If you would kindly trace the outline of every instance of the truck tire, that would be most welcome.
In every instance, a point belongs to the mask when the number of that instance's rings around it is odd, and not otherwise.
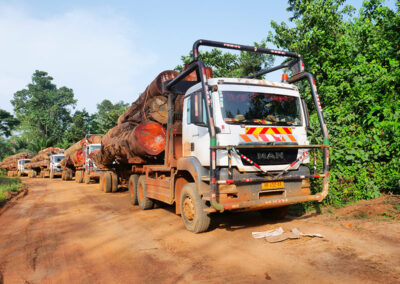
[[[181,215],[186,229],[194,233],[200,233],[206,231],[209,227],[211,219],[208,213],[203,210],[206,208],[205,202],[198,193],[195,183],[188,183],[183,186],[180,199]]]
[[[130,176],[128,185],[129,193],[129,199],[131,204],[133,205],[137,205],[138,203],[137,194],[137,190],[139,175],[134,174]]]
[[[84,173],[84,182],[87,184],[89,184],[91,180],[90,177],[89,173],[86,171]]]
[[[111,174],[111,181],[112,191],[113,193],[118,191],[118,177],[116,173],[114,172],[109,173]]]
[[[141,175],[138,180],[137,193],[138,202],[140,209],[145,210],[153,208],[154,203],[150,198],[146,197],[146,185],[145,181],[146,179],[144,175]]]
[[[112,180],[111,173],[109,172],[105,172],[103,175],[103,191],[107,193],[110,193],[112,189]]]
[[[73,176],[73,174],[71,170],[67,170],[66,173],[66,180],[72,180]]]
[[[103,175],[100,171],[99,176],[99,181],[98,179],[99,185],[99,189],[102,190]]]
[[[281,206],[283,207],[278,207],[261,210],[259,212],[262,217],[265,218],[272,220],[281,220],[285,218],[288,212],[289,208],[289,206]]]
[[[76,172],[76,176],[75,179],[77,183],[82,183],[83,181],[83,175],[82,177],[83,172],[80,170]]]

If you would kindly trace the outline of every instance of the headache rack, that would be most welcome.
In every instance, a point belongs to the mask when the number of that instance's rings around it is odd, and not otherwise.
[[[224,210],[224,206],[218,202],[218,184],[269,181],[276,181],[288,179],[323,178],[323,183],[321,192],[313,196],[314,200],[322,201],[328,193],[329,181],[329,137],[322,110],[314,78],[310,73],[304,71],[304,64],[300,55],[294,52],[284,51],[252,46],[205,40],[197,40],[193,45],[193,60],[184,71],[166,85],[166,89],[171,92],[172,96],[185,91],[190,85],[183,83],[185,78],[194,71],[196,71],[197,77],[197,82],[201,82],[202,94],[202,99],[205,103],[206,107],[206,115],[208,119],[208,129],[210,137],[210,169],[209,176],[202,179],[210,182],[211,186],[210,203],[215,209],[220,211]],[[293,58],[293,59],[277,66],[262,70],[245,78],[254,78],[275,71],[285,68],[291,68],[293,75],[288,79],[288,83],[294,83],[306,79],[310,86],[313,99],[317,112],[323,138],[323,144],[319,145],[253,145],[217,146],[216,135],[216,129],[213,116],[211,101],[204,63],[199,58],[199,48],[201,45],[206,46],[244,51],[261,53],[284,57]],[[225,180],[217,180],[216,151],[221,150],[228,150],[228,164],[230,174],[231,172],[231,153],[234,152],[247,158],[239,150],[247,147],[269,149],[295,148],[300,149],[313,149],[315,158],[315,151],[320,148],[323,152],[323,173],[306,176],[285,177],[284,174],[300,161],[305,158],[305,153],[295,161],[285,170],[275,175],[266,175],[259,178],[248,180],[235,180],[231,179]],[[250,160],[251,163],[261,171],[263,170],[255,162]]]

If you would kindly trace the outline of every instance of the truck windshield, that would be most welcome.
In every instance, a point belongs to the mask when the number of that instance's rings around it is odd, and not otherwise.
[[[298,97],[282,95],[253,92],[231,91],[222,91],[220,94],[220,102],[222,109],[222,114],[226,123],[231,124],[256,124],[281,125],[300,126],[301,122],[299,98]]]
[[[90,145],[89,148],[89,153],[93,152],[92,151],[97,149],[101,149],[101,145]]]
[[[54,156],[54,163],[59,163],[64,157],[65,156]]]

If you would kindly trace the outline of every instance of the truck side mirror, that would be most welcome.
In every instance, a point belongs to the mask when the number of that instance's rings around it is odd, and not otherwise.
[[[291,68],[291,70],[293,74],[293,76],[304,71],[304,64],[302,60],[300,59],[299,59],[296,64],[294,64]]]
[[[309,113],[307,105],[304,99],[301,99],[302,105],[304,111],[305,117],[306,127],[309,128],[310,124],[309,117]]]
[[[206,126],[204,120],[204,112],[203,105],[202,94],[199,90],[199,92],[195,92],[191,94],[190,101],[190,119],[191,123],[202,126]]]

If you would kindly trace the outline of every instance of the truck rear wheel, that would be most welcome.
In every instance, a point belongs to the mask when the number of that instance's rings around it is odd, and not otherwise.
[[[138,180],[137,193],[138,202],[140,209],[145,210],[150,209],[153,207],[154,203],[150,198],[146,197],[146,185],[145,180],[146,182],[146,177],[143,175],[141,175]]]
[[[262,210],[259,211],[260,215],[264,218],[270,219],[273,220],[281,220],[285,218],[288,212],[289,208],[289,206],[284,206],[282,207],[278,207]]]
[[[211,219],[208,213],[203,210],[206,208],[205,202],[198,193],[195,183],[188,183],[183,186],[181,193],[180,201],[181,211],[181,216],[185,225],[186,229],[192,232],[196,233],[200,233],[206,231],[209,227]]]
[[[83,181],[82,171],[80,170],[78,171],[76,171],[75,181],[78,183],[82,183]]]
[[[103,190],[103,177],[104,173],[100,173],[99,180],[99,188],[102,192]]]
[[[112,189],[112,183],[111,185],[112,181],[111,174],[110,172],[105,172],[103,175],[103,191],[107,193],[110,193]]]
[[[70,170],[69,169],[66,173],[66,180],[72,180],[73,176],[73,172]]]
[[[137,205],[138,203],[137,193],[137,189],[139,176],[135,174],[130,176],[128,185],[129,193],[129,199],[131,204],[133,205]]]
[[[84,182],[87,184],[89,184],[91,180],[90,181],[90,176],[88,172],[86,170],[84,173]]]
[[[111,190],[113,193],[118,191],[118,177],[116,173],[114,172],[109,173],[111,174]]]

